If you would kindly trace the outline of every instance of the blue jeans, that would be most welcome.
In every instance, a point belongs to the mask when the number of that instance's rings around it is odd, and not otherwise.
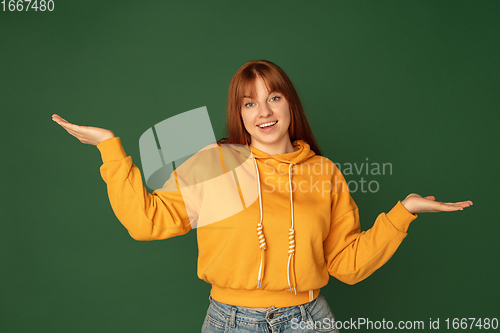
[[[325,298],[320,294],[316,299],[310,302],[295,306],[278,308],[271,306],[266,311],[262,311],[246,307],[236,306],[218,302],[209,296],[210,304],[201,331],[203,333],[243,333],[249,332],[272,333],[319,332],[339,332],[335,328],[335,319],[329,306]]]

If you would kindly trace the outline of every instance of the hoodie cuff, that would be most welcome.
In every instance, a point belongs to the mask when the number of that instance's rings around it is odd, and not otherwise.
[[[401,231],[406,233],[410,223],[418,217],[418,215],[410,213],[399,200],[396,205],[387,213],[387,217],[396,228]]]
[[[108,163],[106,162],[121,160],[127,156],[122,145],[120,137],[113,137],[100,142],[97,146],[100,152],[103,163]]]

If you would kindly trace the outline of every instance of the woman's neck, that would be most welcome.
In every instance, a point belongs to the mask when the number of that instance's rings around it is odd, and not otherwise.
[[[280,155],[288,153],[293,152],[296,150],[289,139],[285,140],[281,141],[283,142],[279,142],[272,144],[267,144],[252,140],[251,144],[249,145],[264,152],[270,155]]]

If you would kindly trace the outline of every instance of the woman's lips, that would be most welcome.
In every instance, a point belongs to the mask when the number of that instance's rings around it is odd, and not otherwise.
[[[262,131],[265,132],[269,132],[273,130],[276,126],[278,122],[277,120],[276,123],[274,125],[270,126],[269,126],[262,128],[260,126],[256,126]]]

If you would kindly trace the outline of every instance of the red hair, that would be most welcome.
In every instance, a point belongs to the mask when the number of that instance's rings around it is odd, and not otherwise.
[[[220,139],[217,143],[250,145],[251,139],[250,135],[246,130],[241,115],[241,109],[243,101],[243,96],[248,89],[250,92],[250,97],[256,99],[255,82],[258,77],[262,78],[269,92],[277,92],[283,95],[289,105],[291,122],[288,131],[291,142],[301,139],[308,143],[310,147],[317,155],[322,155],[305,115],[304,110],[297,93],[291,81],[283,70],[278,66],[272,62],[265,60],[252,60],[243,65],[235,74],[230,84],[229,90],[227,116],[226,123],[226,132],[229,137]]]

